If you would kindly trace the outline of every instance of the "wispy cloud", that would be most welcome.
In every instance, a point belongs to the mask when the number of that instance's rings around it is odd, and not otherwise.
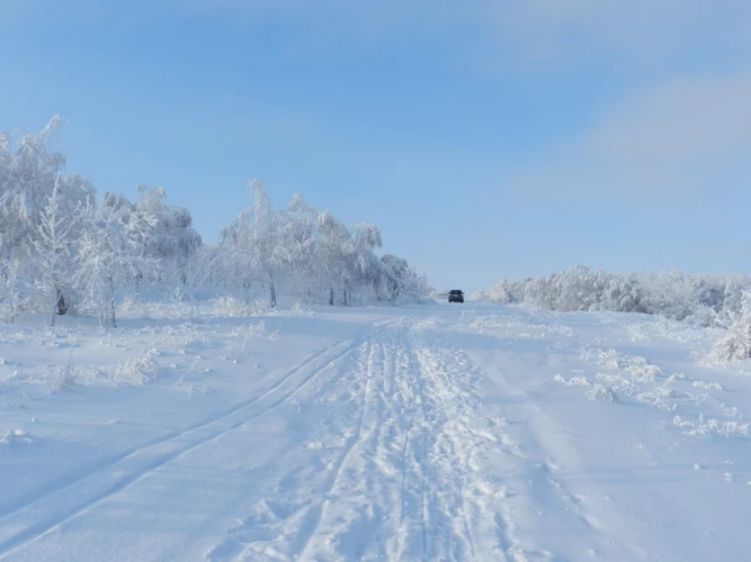
[[[640,68],[691,67],[704,62],[711,65],[733,53],[735,60],[751,57],[751,4],[746,0],[631,0],[469,0],[462,2],[447,0],[365,0],[354,2],[343,0],[168,0],[156,4],[135,0],[70,0],[63,3],[52,0],[7,0],[0,11],[0,26],[19,22],[23,25],[37,25],[41,22],[78,25],[94,23],[189,18],[220,20],[231,26],[261,26],[272,24],[292,26],[312,42],[337,43],[340,47],[351,48],[364,45],[375,48],[395,37],[413,40],[417,46],[422,36],[451,42],[461,64],[486,68],[493,65],[500,72],[511,72],[522,69],[542,72],[586,66],[603,61]]]
[[[556,149],[532,171],[517,176],[510,182],[518,192],[556,194],[563,197],[596,195],[621,199],[636,197],[643,200],[645,195],[660,197],[680,194],[686,199],[730,192],[751,185],[751,103],[751,72],[716,78],[692,78],[676,79],[628,98],[608,111],[590,128]]]
[[[386,36],[394,33],[453,32],[464,31],[468,44],[485,49],[496,47],[503,50],[502,62],[569,64],[598,57],[617,57],[621,61],[652,63],[683,56],[709,56],[716,51],[743,50],[751,53],[751,4],[745,0],[662,0],[658,3],[651,0],[566,0],[469,0],[465,2],[442,0],[365,0],[358,2],[336,0],[172,0],[172,5],[183,12],[231,18],[235,21],[255,22],[273,20],[297,21],[342,33],[352,32],[364,40]]]
[[[703,0],[632,0],[628,2],[617,0],[477,0],[469,3],[474,21],[492,40],[484,45],[491,49],[496,45],[495,60],[504,64],[543,72],[558,68],[566,69],[605,61],[635,71],[644,69],[654,71],[676,66],[693,67],[704,62],[713,64],[729,55],[741,61],[741,54],[751,55],[751,3],[744,0],[718,0],[710,2]]]

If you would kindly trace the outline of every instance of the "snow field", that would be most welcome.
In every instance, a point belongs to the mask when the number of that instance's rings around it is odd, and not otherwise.
[[[105,338],[92,326],[60,326],[58,331],[26,324],[0,327],[0,467],[5,485],[0,490],[0,560],[378,561],[742,560],[751,547],[745,530],[746,508],[751,492],[751,455],[747,453],[751,383],[745,363],[717,365],[708,360],[715,332],[653,317],[614,313],[554,313],[515,307],[468,305],[290,311],[248,318],[124,320],[121,328]]]

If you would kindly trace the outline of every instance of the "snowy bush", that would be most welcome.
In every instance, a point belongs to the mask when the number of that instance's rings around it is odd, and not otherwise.
[[[741,310],[736,314],[734,319],[728,328],[726,333],[716,343],[714,352],[717,359],[726,361],[751,359],[751,291],[745,291],[742,298]]]
[[[651,314],[675,320],[687,321],[698,326],[714,326],[727,330],[717,343],[711,357],[712,360],[727,361],[751,358],[751,278],[738,275],[694,275],[677,273],[623,274],[595,271],[579,266],[574,269],[539,278],[531,278],[516,282],[503,279],[490,290],[476,294],[474,298],[503,303],[523,303],[558,311],[589,311],[602,310]]]
[[[247,302],[230,295],[224,295],[215,299],[210,303],[209,314],[213,316],[226,317],[245,317],[258,315],[269,312],[269,305],[264,301],[259,300],[251,302]]]
[[[751,279],[739,276],[704,276],[675,273],[623,274],[593,271],[581,265],[573,269],[545,277],[525,279],[517,282],[502,279],[494,288],[476,295],[475,299],[485,299],[501,303],[525,303],[556,311],[586,311],[603,310],[655,314],[678,320],[687,320],[700,325],[724,325],[740,307],[740,296],[744,288],[751,288]]]
[[[156,350],[152,349],[146,352],[140,357],[134,358],[126,361],[115,368],[112,374],[112,380],[115,384],[128,385],[140,385],[144,383],[156,373],[158,367],[155,360],[157,356]]]
[[[20,428],[15,428],[11,430],[6,430],[0,438],[0,445],[30,444],[34,441],[27,431]]]

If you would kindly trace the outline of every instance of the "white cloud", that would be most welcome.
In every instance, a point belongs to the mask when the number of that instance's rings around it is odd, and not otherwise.
[[[357,34],[359,39],[388,36],[394,33],[416,33],[463,34],[471,48],[489,49],[494,57],[503,51],[502,62],[533,63],[547,62],[566,65],[603,56],[644,63],[671,59],[687,54],[695,58],[717,51],[743,50],[751,54],[751,4],[746,0],[526,0],[468,0],[461,2],[444,0],[365,0],[354,2],[339,0],[172,0],[174,5],[189,13],[224,16],[236,21],[252,22],[274,20],[302,22],[329,32]]]
[[[424,36],[451,44],[462,64],[496,68],[504,72],[521,68],[546,71],[588,65],[594,60],[661,68],[679,63],[690,66],[706,59],[710,65],[731,54],[739,60],[751,58],[751,3],[746,0],[487,0],[365,0],[354,2],[347,0],[173,0],[149,4],[143,0],[71,0],[61,3],[54,0],[6,0],[0,13],[0,24],[37,25],[41,21],[83,25],[112,21],[139,21],[147,10],[148,17],[171,20],[182,17],[216,18],[231,26],[262,26],[272,23],[290,24],[314,42],[337,43],[342,49],[364,44],[378,47],[396,36],[419,43]]]
[[[744,73],[727,77],[678,79],[630,97],[610,110],[589,129],[556,150],[538,169],[515,177],[510,183],[517,191],[565,196],[596,194],[619,198],[642,197],[646,195],[681,195],[695,198],[739,189],[743,185],[751,188],[751,95],[751,73]]]
[[[745,53],[751,55],[751,3],[745,0],[603,0],[482,0],[475,4],[475,16],[493,29],[498,40],[509,48],[518,58],[518,64],[551,65],[567,66],[598,59],[638,65],[659,66],[685,59],[686,64],[696,64],[701,58]]]

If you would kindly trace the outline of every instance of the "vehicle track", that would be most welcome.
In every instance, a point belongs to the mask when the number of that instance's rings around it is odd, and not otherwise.
[[[420,499],[422,506],[421,522],[422,530],[422,561],[438,559],[476,560],[476,542],[468,520],[464,496],[468,460],[457,440],[452,418],[467,405],[466,397],[457,385],[459,381],[449,373],[445,363],[446,357],[436,355],[435,344],[421,343],[413,332],[408,350],[413,368],[413,381],[417,385],[421,412],[420,445],[415,454],[416,467],[421,473]],[[456,403],[447,403],[445,393],[449,394]]]
[[[312,355],[282,376],[278,381],[258,396],[245,401],[178,432],[173,432],[97,465],[94,469],[58,487],[46,490],[32,501],[6,512],[0,521],[0,560],[20,548],[33,542],[64,523],[149,475],[162,466],[197,448],[277,408],[289,400],[322,371],[358,347],[372,331],[403,320],[398,318],[389,322],[376,322],[354,338],[336,343]],[[290,385],[291,390],[283,390]]]
[[[312,538],[327,515],[332,501],[332,495],[341,477],[343,468],[348,458],[362,438],[366,413],[372,391],[372,384],[371,377],[373,373],[374,360],[377,356],[378,346],[373,346],[372,342],[368,342],[367,347],[366,376],[359,406],[359,417],[356,430],[352,436],[348,438],[342,452],[336,461],[326,484],[323,503],[315,508],[315,515],[312,524],[301,541],[302,547],[294,559],[304,561],[308,559]]]
[[[375,541],[372,537],[388,526],[389,514],[383,512],[381,505],[397,505],[390,474],[398,474],[398,469],[390,465],[390,437],[400,436],[395,424],[401,422],[395,411],[393,400],[397,388],[395,373],[396,356],[394,347],[386,342],[390,330],[381,330],[368,345],[367,359],[351,374],[350,384],[359,389],[359,414],[355,429],[326,478],[325,484],[316,495],[320,498],[316,504],[314,525],[306,529],[302,548],[290,554],[289,560],[335,560],[344,554],[337,549],[347,543],[359,543],[351,546],[358,555],[378,559],[396,559],[388,553],[387,541]]]
[[[396,537],[403,522],[399,522],[400,482],[403,477],[402,440],[408,425],[404,414],[415,397],[411,389],[415,386],[405,382],[402,361],[408,356],[402,345],[395,345],[395,341],[404,339],[405,330],[391,330],[393,324],[374,333],[371,340],[363,344],[358,360],[341,373],[338,388],[358,402],[350,417],[338,418],[338,425],[329,429],[327,440],[337,440],[339,435],[345,437],[336,456],[318,476],[312,475],[305,482],[319,482],[313,488],[313,497],[308,501],[304,501],[268,527],[261,523],[261,534],[270,538],[255,540],[259,533],[252,512],[247,521],[229,532],[229,537],[211,550],[207,559],[213,562],[268,559],[271,552],[274,559],[307,561],[338,560],[343,556],[377,560],[413,559],[400,555]],[[295,500],[275,490],[254,505],[262,505],[275,499],[294,504]],[[425,543],[427,526],[419,523],[419,540]],[[300,467],[292,465],[286,471],[297,472]],[[390,505],[395,507],[391,512],[382,508]]]
[[[286,552],[284,560],[338,560],[347,553],[365,560],[523,560],[515,554],[516,539],[504,532],[492,545],[476,536],[475,529],[480,523],[495,530],[485,536],[496,536],[496,518],[508,516],[493,508],[503,495],[482,481],[474,452],[485,447],[499,447],[500,443],[465,421],[477,414],[471,394],[464,386],[463,367],[452,353],[436,348],[437,341],[420,341],[415,335],[415,327],[407,324],[378,334],[371,343],[367,368],[357,373],[356,380],[363,381],[358,421],[352,437],[347,441],[324,486],[315,494],[320,497],[310,509],[315,513],[314,524],[302,530],[305,536],[302,549],[292,552],[283,544],[289,537],[274,541],[274,552]],[[477,494],[490,496],[476,501]],[[255,546],[250,549],[257,553],[263,549]],[[239,555],[235,560],[253,560]],[[383,510],[383,506],[393,506],[393,510]]]

